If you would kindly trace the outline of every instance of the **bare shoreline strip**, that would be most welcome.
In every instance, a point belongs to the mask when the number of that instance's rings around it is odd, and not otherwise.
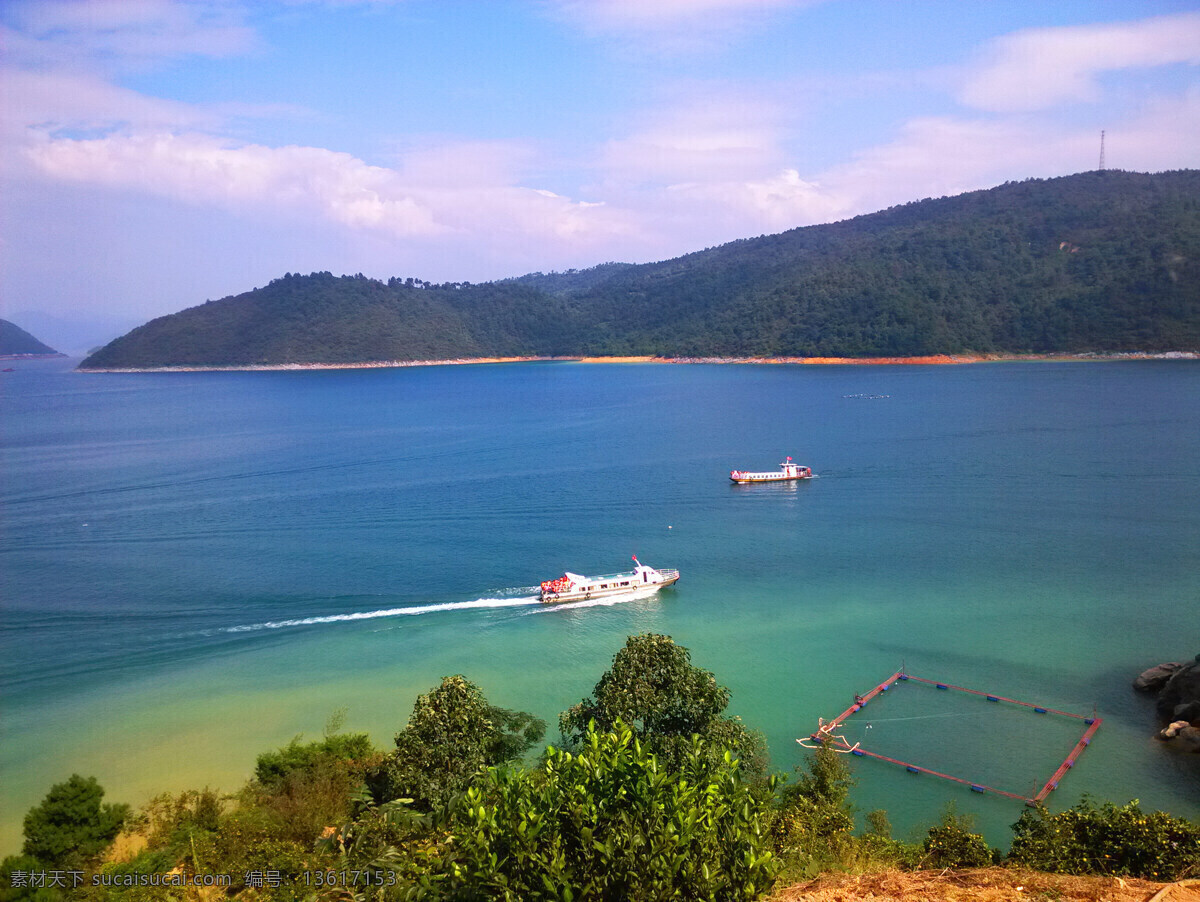
[[[592,363],[638,363],[760,365],[954,365],[978,363],[1047,361],[1200,360],[1200,352],[1118,352],[1114,353],[1048,354],[1013,355],[1001,354],[975,354],[856,358],[844,357],[776,357],[758,358],[736,357],[662,357],[640,356],[600,357],[566,356],[562,357],[528,356],[465,358],[413,361],[379,361],[340,363],[293,363],[289,364],[168,366],[140,368],[77,368],[77,372],[92,373],[247,372],[364,369],[554,361]]]

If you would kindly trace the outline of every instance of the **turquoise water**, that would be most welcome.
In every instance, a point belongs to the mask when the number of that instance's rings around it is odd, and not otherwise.
[[[804,753],[794,740],[897,669],[1105,720],[1102,729],[1050,802],[1064,808],[1086,793],[1200,818],[1200,759],[1172,754],[1153,739],[1153,706],[1128,688],[1142,668],[1200,653],[1200,366],[1186,361],[991,364],[956,367],[516,364],[350,371],[86,375],[49,361],[20,363],[3,378],[3,580],[0,852],[18,847],[22,813],[69,773],[96,774],[113,799],[139,804],[158,791],[208,785],[233,790],[249,775],[256,754],[300,734],[317,736],[334,710],[387,746],[419,693],[456,671],[479,683],[494,703],[533,711],[550,722],[592,688],[627,635],[650,630],[670,634],[733,691],[732,710],[767,735],[775,768],[790,771]],[[903,687],[856,717],[847,734],[879,751],[1022,794],[1043,783],[1079,737],[1079,724]],[[1000,844],[1022,806],[871,760],[854,760],[860,809],[886,808],[901,837],[934,819],[951,799]],[[683,571],[680,585],[651,599],[546,609],[530,602],[536,583],[565,571],[614,572],[631,556]],[[820,476],[800,485],[731,486],[729,469],[769,469],[789,454]]]

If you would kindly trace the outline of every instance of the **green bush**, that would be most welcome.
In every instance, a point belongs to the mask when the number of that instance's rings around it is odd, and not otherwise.
[[[551,747],[539,770],[489,769],[486,781],[468,790],[458,810],[449,847],[454,853],[442,864],[443,887],[452,898],[488,898],[510,900],[670,900],[751,900],[769,890],[776,870],[766,825],[771,795],[743,781],[737,760],[728,752],[716,754],[697,736],[678,770],[663,768],[627,725],[618,722],[610,733],[589,729],[575,754]]]
[[[760,733],[747,729],[739,718],[723,715],[732,695],[729,689],[718,684],[713,674],[692,664],[688,648],[676,644],[669,635],[643,634],[629,637],[624,647],[615,654],[611,668],[602,675],[591,695],[560,714],[559,723],[565,749],[572,749],[582,741],[593,721],[600,730],[611,730],[619,720],[630,727],[641,742],[652,750],[666,767],[674,767],[691,753],[692,737],[698,735],[705,739],[709,749],[731,749],[741,762],[742,774],[751,779],[765,777],[768,762],[765,741]]]
[[[1144,813],[1136,799],[1121,808],[1108,801],[1097,806],[1087,797],[1077,806],[1052,816],[1044,807],[1025,811],[1013,826],[1014,838],[1008,860],[1022,866],[1054,873],[1120,875],[1163,881],[1173,881],[1200,874],[1200,826],[1163,812]]]
[[[169,850],[181,856],[184,850],[189,847],[193,836],[198,833],[215,833],[220,827],[220,820],[223,809],[222,799],[216,791],[206,788],[202,791],[190,790],[174,795],[168,793],[155,797],[139,813],[137,821],[141,831],[146,835],[148,848],[154,850]]]
[[[962,868],[987,867],[994,863],[995,856],[982,836],[971,831],[972,821],[970,817],[958,815],[952,804],[943,815],[940,823],[930,828],[922,847],[924,854],[922,864],[927,867],[944,868]]]
[[[5,902],[59,902],[66,898],[65,891],[55,887],[32,886],[29,874],[47,871],[46,865],[30,855],[7,856],[0,864],[0,901]]]
[[[490,705],[478,686],[459,675],[444,677],[440,686],[417,698],[407,725],[395,737],[396,750],[367,776],[367,784],[376,803],[382,803],[408,797],[419,810],[428,811],[445,806],[468,787],[482,769],[517,758],[542,739],[546,727],[542,721],[525,712],[513,711]]]
[[[301,743],[299,737],[294,738],[288,746],[262,754],[256,760],[255,778],[266,787],[274,787],[283,783],[290,775],[297,774],[306,775],[336,762],[346,763],[369,760],[376,752],[367,733],[333,734],[317,741]]]

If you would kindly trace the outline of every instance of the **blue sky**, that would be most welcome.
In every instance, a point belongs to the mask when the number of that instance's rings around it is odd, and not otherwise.
[[[1200,2],[970,0],[345,0],[258,2],[231,0],[8,0],[0,9],[0,315],[16,319],[21,312],[140,321],[257,286],[285,273],[317,271],[470,282],[606,262],[658,260],[740,238],[853,216],[911,200],[1097,168],[1100,130],[1106,130],[1108,167],[1144,171],[1200,167]]]

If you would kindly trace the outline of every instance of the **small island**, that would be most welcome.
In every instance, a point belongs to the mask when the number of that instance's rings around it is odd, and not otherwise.
[[[4,319],[0,319],[0,360],[30,359],[64,357],[63,354],[45,344],[17,325]]]

